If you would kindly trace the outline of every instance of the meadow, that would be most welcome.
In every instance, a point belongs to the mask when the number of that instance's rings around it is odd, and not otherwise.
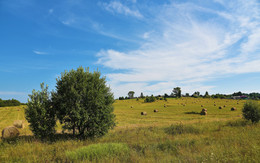
[[[0,162],[259,162],[260,158],[260,124],[253,124],[243,119],[241,110],[246,100],[216,99],[190,98],[170,99],[170,98],[166,101],[160,100],[150,103],[144,103],[141,98],[138,102],[136,99],[126,100],[117,100],[114,104],[117,126],[106,135],[100,138],[83,140],[78,140],[72,137],[68,134],[56,134],[54,142],[43,142],[34,138],[30,130],[26,121],[24,129],[19,129],[20,135],[16,140],[8,141],[0,140]],[[25,105],[17,107],[0,107],[0,130],[8,126],[11,126],[14,120],[25,120],[24,114]],[[207,109],[208,115],[201,115],[199,114],[203,107]],[[231,107],[236,107],[237,111],[231,111]],[[141,115],[142,110],[148,113],[146,115]],[[56,130],[60,132],[60,125],[58,125]],[[224,107],[219,110],[219,106]],[[159,112],[154,112],[155,108]]]

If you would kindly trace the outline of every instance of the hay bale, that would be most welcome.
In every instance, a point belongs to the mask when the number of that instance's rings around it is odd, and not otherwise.
[[[13,126],[15,126],[17,128],[22,128],[23,129],[24,128],[24,124],[22,120],[15,120],[13,124]]]
[[[141,112],[141,115],[147,115],[147,112]]]
[[[3,139],[14,138],[18,136],[20,134],[18,129],[17,128],[13,126],[11,126],[4,128],[2,131],[2,137]]]
[[[207,109],[205,108],[204,107],[200,113],[200,115],[207,115]]]
[[[133,108],[133,106],[130,107]]]
[[[200,106],[203,107],[203,105]]]
[[[206,111],[207,113],[207,109],[205,108],[203,108],[202,111]]]
[[[216,104],[213,105],[216,106]]]
[[[167,107],[165,103],[164,106],[165,107]]]
[[[234,106],[233,108],[232,106],[231,111],[233,111],[237,110]]]
[[[207,111],[202,111],[201,110],[200,115],[207,115]]]
[[[225,107],[226,107],[226,105],[222,106]]]
[[[158,112],[157,108],[156,110],[155,108],[154,112]]]
[[[219,106],[219,109],[222,109],[222,106]]]

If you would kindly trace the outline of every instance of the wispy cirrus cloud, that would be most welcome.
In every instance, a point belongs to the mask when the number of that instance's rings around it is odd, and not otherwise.
[[[34,53],[38,55],[47,55],[49,53],[45,52],[36,50],[33,50],[33,54]]]
[[[260,10],[258,1],[250,1],[250,3],[245,3],[239,0],[238,1],[226,2],[217,0],[217,3],[221,4],[221,9],[217,8],[210,8],[202,4],[188,3],[174,3],[162,5],[157,12],[153,13],[154,21],[151,22],[151,32],[155,27],[157,31],[149,35],[145,32],[143,36],[147,41],[140,48],[130,51],[118,51],[114,49],[103,50],[98,53],[99,58],[98,63],[107,67],[119,71],[124,69],[124,73],[112,73],[108,74],[109,82],[116,96],[128,93],[124,91],[134,89],[138,92],[151,92],[160,94],[165,93],[166,90],[170,91],[175,86],[182,86],[183,90],[191,91],[202,90],[214,88],[214,85],[204,85],[203,82],[227,75],[255,72],[260,72],[260,53],[259,49],[260,45],[259,33],[260,25],[260,18],[259,16]]]
[[[143,18],[143,15],[138,11],[140,10],[135,9],[131,9],[127,6],[123,4],[119,1],[112,1],[109,3],[102,3],[102,4],[106,10],[113,13],[117,13],[122,14],[128,16],[132,16],[138,18]],[[137,1],[133,1],[134,4]]]

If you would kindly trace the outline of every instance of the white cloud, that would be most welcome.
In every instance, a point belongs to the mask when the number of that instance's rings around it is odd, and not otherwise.
[[[235,7],[218,0],[222,4],[226,7],[226,11],[218,11],[197,6],[190,3],[180,5],[172,4],[163,6],[154,16],[153,28],[155,27],[159,30],[151,35],[144,33],[143,37],[148,40],[138,49],[126,52],[120,52],[112,49],[104,51],[100,51],[98,55],[99,58],[98,63],[115,70],[127,70],[127,73],[112,73],[107,75],[110,84],[116,96],[126,95],[128,91],[133,89],[138,92],[163,93],[171,90],[176,86],[181,86],[184,91],[205,91],[214,87],[201,84],[204,82],[224,75],[254,72],[260,72],[260,56],[259,52],[260,42],[260,27],[258,22],[260,22],[259,13],[255,8],[257,2],[246,4],[241,1],[237,1]],[[196,15],[197,11],[200,14],[212,14],[214,15],[211,19],[206,18],[204,19]],[[252,18],[251,13],[257,15]],[[115,9],[116,7],[109,7]]]
[[[122,2],[116,1],[112,1],[109,3],[103,3],[104,8],[108,11],[113,12],[111,13],[116,13],[123,14],[127,16],[131,16],[139,18],[143,18],[143,15],[137,10],[133,10],[126,6],[121,3]]]
[[[44,55],[48,54],[48,53],[40,51],[34,50],[33,51],[34,53],[40,55]]]

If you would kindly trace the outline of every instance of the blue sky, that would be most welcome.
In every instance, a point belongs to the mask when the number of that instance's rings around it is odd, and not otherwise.
[[[80,66],[89,67],[91,71],[98,69],[107,79],[107,83],[111,88],[116,98],[120,96],[126,96],[129,90],[134,90],[138,96],[142,91],[145,95],[170,93],[174,87],[181,87],[183,93],[192,93],[199,90],[203,95],[206,90],[211,94],[220,93],[232,93],[237,91],[250,92],[260,92],[260,0],[232,0],[228,1],[222,0],[173,0],[169,1],[145,0],[110,0],[102,1],[66,0],[47,0],[43,1],[35,0],[0,0],[0,98],[5,99],[15,98],[23,102],[27,101],[28,95],[34,89],[39,90],[41,81],[47,83],[51,91],[55,88],[56,78],[65,70],[75,69]]]

